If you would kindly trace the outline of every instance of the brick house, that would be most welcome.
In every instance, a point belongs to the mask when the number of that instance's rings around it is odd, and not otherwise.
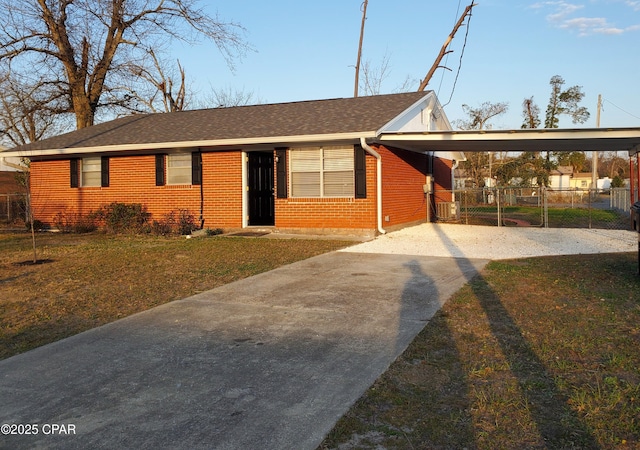
[[[453,161],[465,158],[460,152],[445,152],[437,156],[420,148],[419,142],[395,145],[392,138],[402,134],[452,129],[434,93],[429,91],[399,94],[186,111],[172,113],[131,115],[10,150],[2,156],[30,157],[33,211],[36,218],[49,225],[61,210],[84,215],[110,202],[143,203],[154,218],[178,209],[190,210],[203,227],[230,229],[268,227],[285,232],[371,234],[425,221],[427,216],[426,176],[432,175],[434,190],[451,190]]]

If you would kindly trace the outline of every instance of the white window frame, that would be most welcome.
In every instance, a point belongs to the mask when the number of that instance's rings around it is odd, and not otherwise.
[[[80,173],[81,177],[80,184],[81,187],[100,187],[102,184],[102,162],[101,157],[85,157],[81,159],[81,164]]]
[[[291,198],[355,198],[355,162],[353,146],[322,146],[317,147],[292,148],[289,152],[289,190]]]
[[[166,172],[166,185],[192,185],[192,153],[171,153],[167,155]]]

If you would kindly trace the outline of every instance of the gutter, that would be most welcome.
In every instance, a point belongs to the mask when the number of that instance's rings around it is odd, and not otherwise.
[[[252,145],[265,146],[299,143],[309,143],[335,141],[350,141],[363,137],[374,138],[378,135],[374,131],[368,132],[357,132],[325,134],[262,137],[202,140],[167,142],[150,142],[138,144],[118,144],[83,147],[72,147],[24,150],[10,150],[1,152],[4,157],[36,157],[59,156],[118,152],[156,152],[161,149],[205,148],[210,150],[223,149],[235,149]]]
[[[377,152],[370,146],[367,143],[365,137],[360,137],[360,143],[364,150],[368,153],[376,158],[377,162],[377,226],[378,232],[382,234],[386,234],[386,229],[385,231],[382,225],[383,224],[382,215],[382,164],[381,155]]]
[[[459,161],[455,159],[453,161],[451,172],[451,178],[452,184],[451,182],[453,200],[454,202],[456,201],[455,196],[455,170],[457,169],[459,165]]]
[[[0,160],[2,163],[8,167],[15,169],[18,171],[23,172],[27,172],[29,171],[28,167],[20,164],[16,164],[9,161],[4,157],[1,157]]]

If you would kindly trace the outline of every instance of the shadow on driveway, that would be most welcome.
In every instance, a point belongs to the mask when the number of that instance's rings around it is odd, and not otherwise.
[[[5,360],[0,362],[0,424],[38,424],[40,432],[35,435],[1,435],[1,448],[133,448],[314,449],[333,425],[406,347],[443,303],[488,262],[481,260],[333,252],[252,277],[180,301],[176,301]],[[42,432],[45,424],[73,425],[74,433],[54,435]]]

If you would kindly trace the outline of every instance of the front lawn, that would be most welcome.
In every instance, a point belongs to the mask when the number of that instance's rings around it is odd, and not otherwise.
[[[640,449],[640,278],[637,274],[637,253],[624,254],[564,256],[493,262],[476,278],[450,299],[406,350],[338,423],[322,445],[324,449]]]
[[[263,239],[232,237],[208,237],[193,239],[144,236],[119,236],[99,234],[82,235],[45,233],[37,235],[38,264],[32,264],[31,236],[25,233],[15,234],[0,234],[0,359],[5,358],[141,311],[290,263],[346,246],[348,242],[328,240],[282,239]]]

